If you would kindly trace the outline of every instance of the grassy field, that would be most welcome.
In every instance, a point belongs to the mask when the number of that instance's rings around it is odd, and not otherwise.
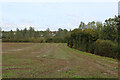
[[[3,53],[2,56],[2,77],[5,78],[114,78],[118,77],[118,64],[117,60],[110,58],[103,57],[99,56],[84,52],[82,52],[78,50],[72,49],[66,46],[66,44],[58,43],[3,43],[2,46]]]

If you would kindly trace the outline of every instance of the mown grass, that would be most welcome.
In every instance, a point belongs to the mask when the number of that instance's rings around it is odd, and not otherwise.
[[[66,45],[68,44],[62,44],[60,45],[65,45],[67,49],[73,51],[77,52],[84,55],[89,56],[96,59],[101,59],[102,57],[102,59],[107,61],[110,62],[108,61],[118,62],[118,60],[116,59],[111,58],[107,57],[105,57],[93,54],[85,52],[72,48],[72,49],[67,46]]]
[[[62,43],[42,43],[44,44],[40,44],[34,45],[30,47],[20,51],[13,51],[3,54],[3,67],[2,65],[3,71],[3,75],[2,73],[3,78],[22,78],[20,77],[27,78],[109,78],[116,77],[116,75],[110,74],[104,74],[107,70],[104,71],[104,70],[97,68],[97,66],[89,64],[89,62],[91,61],[94,63],[100,66],[105,67],[105,69],[116,71],[117,69],[117,65],[116,67],[117,61],[117,60],[92,54],[84,52],[74,49],[67,47],[66,44]],[[106,67],[107,66],[103,64],[111,64],[115,65],[115,67],[111,66],[110,68]],[[19,44],[16,43],[15,45],[19,48]],[[102,63],[98,63],[95,61],[102,61]],[[91,60],[89,61],[86,59]],[[9,44],[10,46],[10,43]],[[24,45],[23,46],[24,48]],[[93,67],[95,68],[92,68]]]

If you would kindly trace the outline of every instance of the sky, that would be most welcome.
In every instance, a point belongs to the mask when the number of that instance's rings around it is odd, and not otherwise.
[[[50,28],[50,30],[58,30],[58,28],[66,29],[70,30],[71,29],[79,28],[78,27],[81,21],[85,22],[87,24],[88,22],[95,21],[99,21],[104,22],[105,19],[112,18],[116,15],[118,14],[118,1],[116,0],[99,0],[101,1],[95,0],[88,0],[90,1],[84,0],[79,1],[77,0],[65,0],[67,1],[59,0],[51,0],[51,2],[47,0],[43,1],[44,0],[28,0],[17,0],[19,1],[11,0],[5,0],[0,2],[0,16],[1,14],[0,21],[0,25],[2,29],[3,30],[8,31],[12,29],[12,30],[16,30],[16,28],[22,29],[25,28],[29,28],[30,26],[35,28],[35,30],[45,30],[48,28]]]

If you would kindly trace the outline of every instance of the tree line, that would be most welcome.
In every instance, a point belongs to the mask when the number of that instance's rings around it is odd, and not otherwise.
[[[110,18],[106,20],[105,21],[104,23],[96,22],[93,21],[88,23],[87,26],[85,23],[81,22],[79,26],[80,27],[71,31],[69,36],[68,39],[67,43],[69,47],[77,49],[83,51],[88,52],[94,54],[100,55],[102,56],[114,58],[118,58],[118,35],[117,26],[114,18]]]
[[[19,30],[17,27],[16,31],[2,31],[2,41],[5,42],[31,42],[48,43],[52,42],[57,43],[67,43],[67,44],[69,47],[77,49],[83,51],[107,57],[116,58],[117,58],[118,54],[118,42],[117,44],[118,35],[117,26],[114,18],[110,18],[106,20],[105,21],[104,23],[92,21],[87,24],[83,23],[85,22],[80,22],[80,23],[79,27],[73,30],[68,31],[67,29],[63,29],[59,28],[58,31],[50,31],[50,29],[49,28],[44,31],[34,31],[36,30],[32,27],[31,27],[28,29]]]
[[[50,29],[49,28],[44,31],[34,31],[36,30],[32,27],[28,28],[30,29],[24,28],[23,30],[19,30],[17,27],[16,31],[11,31],[13,30],[9,31],[2,31],[2,41],[5,42],[36,42],[40,43],[49,42],[57,42],[55,43],[59,42],[64,43],[66,42],[66,37],[65,39],[67,32],[68,34],[68,30],[67,29],[63,29],[59,28],[58,31],[50,31]]]

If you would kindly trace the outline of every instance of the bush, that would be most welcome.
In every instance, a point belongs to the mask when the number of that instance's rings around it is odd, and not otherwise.
[[[95,43],[95,48],[94,53],[98,55],[105,56],[106,57],[117,58],[117,53],[118,55],[117,49],[118,51],[117,47],[118,49],[118,44],[116,43],[111,42],[113,41],[108,40],[104,40],[98,39]]]
[[[46,40],[42,37],[38,38],[34,38],[28,39],[2,39],[2,42],[27,42],[40,43],[44,43],[45,41]]]
[[[48,43],[53,42],[53,39],[51,38],[47,38],[44,40]]]
[[[71,49],[73,47],[74,48],[82,51],[94,53],[94,42],[99,38],[97,37],[98,35],[94,30],[90,29],[83,30],[79,29],[75,29],[73,30],[72,30],[70,35],[68,39],[69,39],[67,42],[69,47],[70,45]]]
[[[42,37],[38,38],[34,39],[36,38],[29,39],[29,42],[40,43],[44,43],[45,41],[46,40]]]
[[[53,40],[53,42],[58,43],[65,43],[65,42],[64,38],[54,37]]]
[[[25,39],[2,39],[2,42],[29,42],[29,40]]]

